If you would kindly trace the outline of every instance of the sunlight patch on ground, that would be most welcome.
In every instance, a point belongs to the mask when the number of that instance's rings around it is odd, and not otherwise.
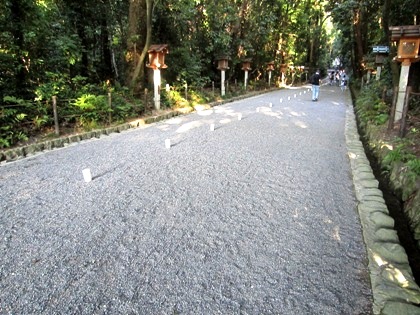
[[[293,111],[290,112],[290,113],[292,116],[299,117],[301,116],[301,114],[297,112]]]
[[[384,143],[381,145],[381,149],[386,148],[392,151],[393,149],[393,145],[391,144]]]
[[[213,109],[208,109],[210,110],[203,110],[197,111],[197,115],[202,116],[209,116],[213,114],[214,113]]]
[[[264,112],[265,115],[273,117],[277,117],[281,115],[280,113],[274,112]]]
[[[271,108],[265,107],[259,107],[259,111],[262,112],[270,112],[273,110]]]
[[[356,159],[360,156],[352,152],[348,152],[348,155],[350,159]]]
[[[308,127],[304,122],[300,121],[296,121],[294,124],[299,127],[303,129],[309,128]]]
[[[234,113],[234,110],[233,110],[229,108],[216,108],[215,111],[216,114],[227,114]]]
[[[401,271],[393,265],[382,259],[382,257],[376,253],[375,254],[374,252],[373,257],[378,266],[384,266],[386,271],[389,273],[389,280],[398,282],[401,286],[402,287],[409,287],[409,283],[408,281]]]
[[[225,118],[227,119],[223,119],[218,122],[222,124],[227,124],[231,122],[231,119]]]
[[[170,128],[169,127],[166,123],[165,125],[161,125],[157,126],[157,130],[158,129],[162,131],[166,131]]]
[[[182,133],[186,132],[195,128],[201,127],[203,124],[202,122],[198,121],[192,121],[194,122],[187,123],[178,128],[176,132],[178,133]]]
[[[167,121],[166,123],[172,125],[178,125],[182,123],[185,119],[180,117],[176,117],[178,118],[173,118]]]
[[[289,107],[285,107],[284,110],[286,111],[292,116],[299,117],[303,117],[308,115],[304,112],[298,112],[293,110]]]

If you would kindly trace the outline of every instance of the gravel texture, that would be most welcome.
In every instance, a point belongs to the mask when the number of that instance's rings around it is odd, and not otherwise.
[[[281,90],[163,121],[152,125],[82,142],[0,166],[0,314],[329,314],[372,314],[372,300],[366,251],[362,236],[344,134],[345,117],[349,97],[337,87],[321,87],[320,101],[312,102],[307,88]],[[94,180],[85,183],[82,172],[86,168],[90,168]],[[165,139],[170,139],[172,145],[168,150],[165,146]],[[216,130],[209,130],[213,122]]]

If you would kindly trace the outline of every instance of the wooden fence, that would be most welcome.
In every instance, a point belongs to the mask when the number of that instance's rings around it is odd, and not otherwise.
[[[405,93],[402,115],[399,128],[399,137],[401,138],[405,137],[407,130],[407,119],[410,101],[412,101],[414,97],[420,97],[420,93],[416,93],[412,92],[412,87],[408,86]],[[388,132],[392,131],[395,125],[394,118],[395,120],[396,105],[398,97],[399,89],[397,85],[393,91],[393,97],[390,115],[388,126]]]

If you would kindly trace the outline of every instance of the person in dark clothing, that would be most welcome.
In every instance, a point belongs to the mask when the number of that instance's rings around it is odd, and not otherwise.
[[[320,85],[322,83],[319,70],[318,70],[312,75],[311,79],[312,89],[312,101],[318,101]]]

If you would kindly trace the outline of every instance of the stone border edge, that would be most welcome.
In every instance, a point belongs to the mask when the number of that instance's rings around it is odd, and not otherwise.
[[[378,182],[375,178],[359,135],[353,106],[349,104],[346,113],[346,120],[345,133],[347,149],[351,167],[355,192],[357,201],[357,208],[362,227],[364,241],[367,249],[368,262],[373,298],[373,313],[380,315],[390,315],[401,314],[420,315],[420,289],[414,280],[405,250],[400,244],[398,236],[394,228],[394,221],[390,216]]]

